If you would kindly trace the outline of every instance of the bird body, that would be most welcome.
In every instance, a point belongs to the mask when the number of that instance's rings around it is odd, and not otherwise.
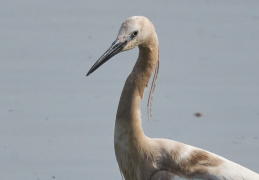
[[[172,180],[177,176],[188,179],[221,180],[259,180],[259,175],[248,169],[217,155],[201,149],[178,142],[166,139],[155,139],[149,138],[144,134],[141,123],[140,104],[145,89],[153,72],[159,66],[159,45],[157,36],[153,24],[146,18],[142,16],[135,16],[126,20],[121,27],[117,39],[101,58],[96,62],[90,70],[87,75],[91,74],[96,69],[117,53],[131,49],[137,46],[139,47],[139,55],[135,65],[132,71],[128,77],[125,83],[120,99],[117,112],[114,134],[114,145],[117,161],[121,172],[126,180]]]

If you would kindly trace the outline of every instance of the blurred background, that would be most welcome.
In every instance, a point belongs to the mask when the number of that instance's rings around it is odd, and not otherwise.
[[[8,180],[27,179],[25,180],[121,179],[114,153],[113,144],[114,124],[119,97],[125,81],[133,66],[138,55],[138,48],[117,55],[88,77],[85,76],[92,65],[109,47],[116,37],[121,23],[130,16],[141,15],[148,17],[154,24],[159,38],[160,48],[160,70],[153,102],[153,116],[148,122],[146,111],[148,88],[142,103],[142,123],[146,136],[168,138],[205,149],[229,159],[259,173],[258,153],[259,149],[259,2],[255,0],[245,1],[204,0],[190,1],[185,0],[141,1],[98,0],[94,1],[80,0],[71,1],[67,0],[11,0],[1,0],[0,5],[0,179]]]

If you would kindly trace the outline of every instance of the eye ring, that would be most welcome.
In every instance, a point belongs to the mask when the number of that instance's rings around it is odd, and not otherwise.
[[[136,37],[138,35],[139,31],[137,30],[133,32],[132,35],[134,37]]]

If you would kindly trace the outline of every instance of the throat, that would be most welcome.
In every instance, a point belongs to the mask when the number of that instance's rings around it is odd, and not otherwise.
[[[139,56],[133,69],[131,73],[128,77],[125,83],[121,96],[118,108],[116,117],[115,132],[115,145],[117,140],[121,142],[124,141],[131,144],[134,142],[135,144],[142,141],[145,137],[141,124],[140,101],[143,97],[144,91],[148,84],[150,78],[159,60],[158,41],[156,35],[146,43],[139,46]]]

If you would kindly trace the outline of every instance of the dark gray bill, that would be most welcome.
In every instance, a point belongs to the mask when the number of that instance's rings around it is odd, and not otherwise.
[[[122,51],[122,50],[127,43],[127,41],[123,42],[118,41],[120,40],[115,40],[112,44],[110,48],[101,56],[91,68],[87,74],[86,76],[90,75],[93,72],[103,64],[106,62],[115,55]]]

